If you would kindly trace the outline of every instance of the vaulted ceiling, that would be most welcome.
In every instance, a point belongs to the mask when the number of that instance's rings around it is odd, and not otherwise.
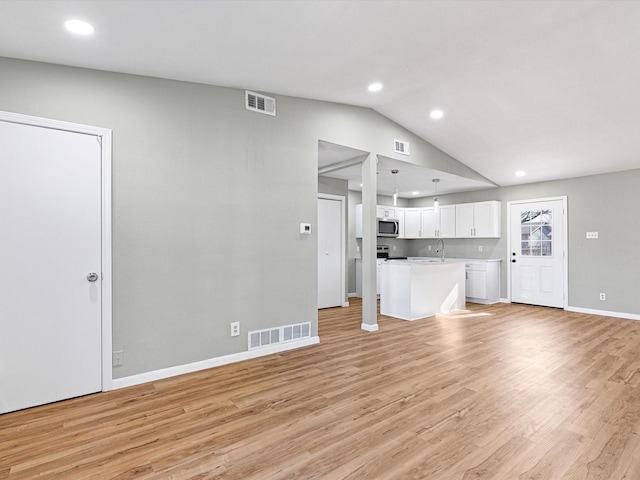
[[[500,186],[640,168],[640,2],[624,1],[346,1],[185,1],[181,0],[67,1],[0,1],[0,56],[18,58],[233,87],[369,107],[400,124]],[[65,31],[62,23],[69,18],[82,18],[95,26],[94,36],[77,38]],[[372,94],[366,87],[373,82],[382,82],[383,90]],[[429,118],[433,108],[445,113],[439,121]],[[518,169],[527,172],[524,177],[513,176]]]

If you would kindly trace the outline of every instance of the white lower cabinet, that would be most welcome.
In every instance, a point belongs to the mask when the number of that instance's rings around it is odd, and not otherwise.
[[[362,263],[361,259],[356,259],[356,297],[362,298],[363,294],[363,290],[362,286],[363,282],[362,278]],[[380,293],[381,280],[381,273],[382,265],[386,259],[376,259],[376,293],[379,297]]]
[[[500,260],[479,260],[477,261],[466,261],[466,272],[466,300],[475,303],[490,304],[500,302]]]

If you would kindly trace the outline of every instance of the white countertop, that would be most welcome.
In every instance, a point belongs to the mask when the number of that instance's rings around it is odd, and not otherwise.
[[[457,263],[492,262],[501,262],[501,259],[487,259],[455,258],[454,257],[448,258],[445,256],[445,263]],[[439,257],[408,257],[407,261],[412,262],[442,263],[443,263]],[[398,261],[397,259],[393,262]]]
[[[449,258],[445,257],[445,263],[468,263],[491,262],[501,262],[501,259],[485,259],[457,258]],[[442,263],[439,257],[409,257],[405,260],[391,260],[390,262],[408,262],[431,263]],[[361,258],[356,258],[355,261],[361,261]],[[379,258],[375,260],[386,260]]]

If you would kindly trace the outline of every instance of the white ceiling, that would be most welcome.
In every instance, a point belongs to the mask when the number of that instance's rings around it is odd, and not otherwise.
[[[628,1],[335,1],[186,1],[180,0],[66,1],[0,1],[0,55],[62,64],[205,83],[345,103],[373,108],[436,146],[500,186],[640,168],[640,2]],[[75,38],[62,29],[63,20],[74,17],[92,22],[97,32],[90,38]],[[384,89],[375,95],[368,92],[366,86],[375,80],[384,83]],[[430,120],[429,111],[439,107],[446,115],[439,121]],[[521,180],[513,175],[520,168],[528,173]]]
[[[378,156],[377,163],[377,194],[391,196],[397,187],[400,198],[410,198],[439,195],[444,194],[484,189],[495,186],[488,183],[454,175],[446,172],[430,169],[383,156]],[[340,167],[343,162],[356,161],[354,165],[344,168],[340,168],[325,174],[323,176],[347,180],[349,190],[361,191],[361,177],[362,167],[360,162],[366,158],[368,153],[355,149],[330,143],[325,141],[320,141],[318,152],[318,168],[335,166]],[[438,178],[437,192],[433,180]],[[394,176],[391,170],[399,170]]]

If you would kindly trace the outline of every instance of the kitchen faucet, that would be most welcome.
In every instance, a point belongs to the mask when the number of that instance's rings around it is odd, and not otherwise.
[[[439,239],[437,240],[436,249],[436,253],[439,253],[441,258],[441,262],[445,262],[445,250],[444,241],[443,239]],[[441,248],[439,248],[440,243],[441,244]]]

